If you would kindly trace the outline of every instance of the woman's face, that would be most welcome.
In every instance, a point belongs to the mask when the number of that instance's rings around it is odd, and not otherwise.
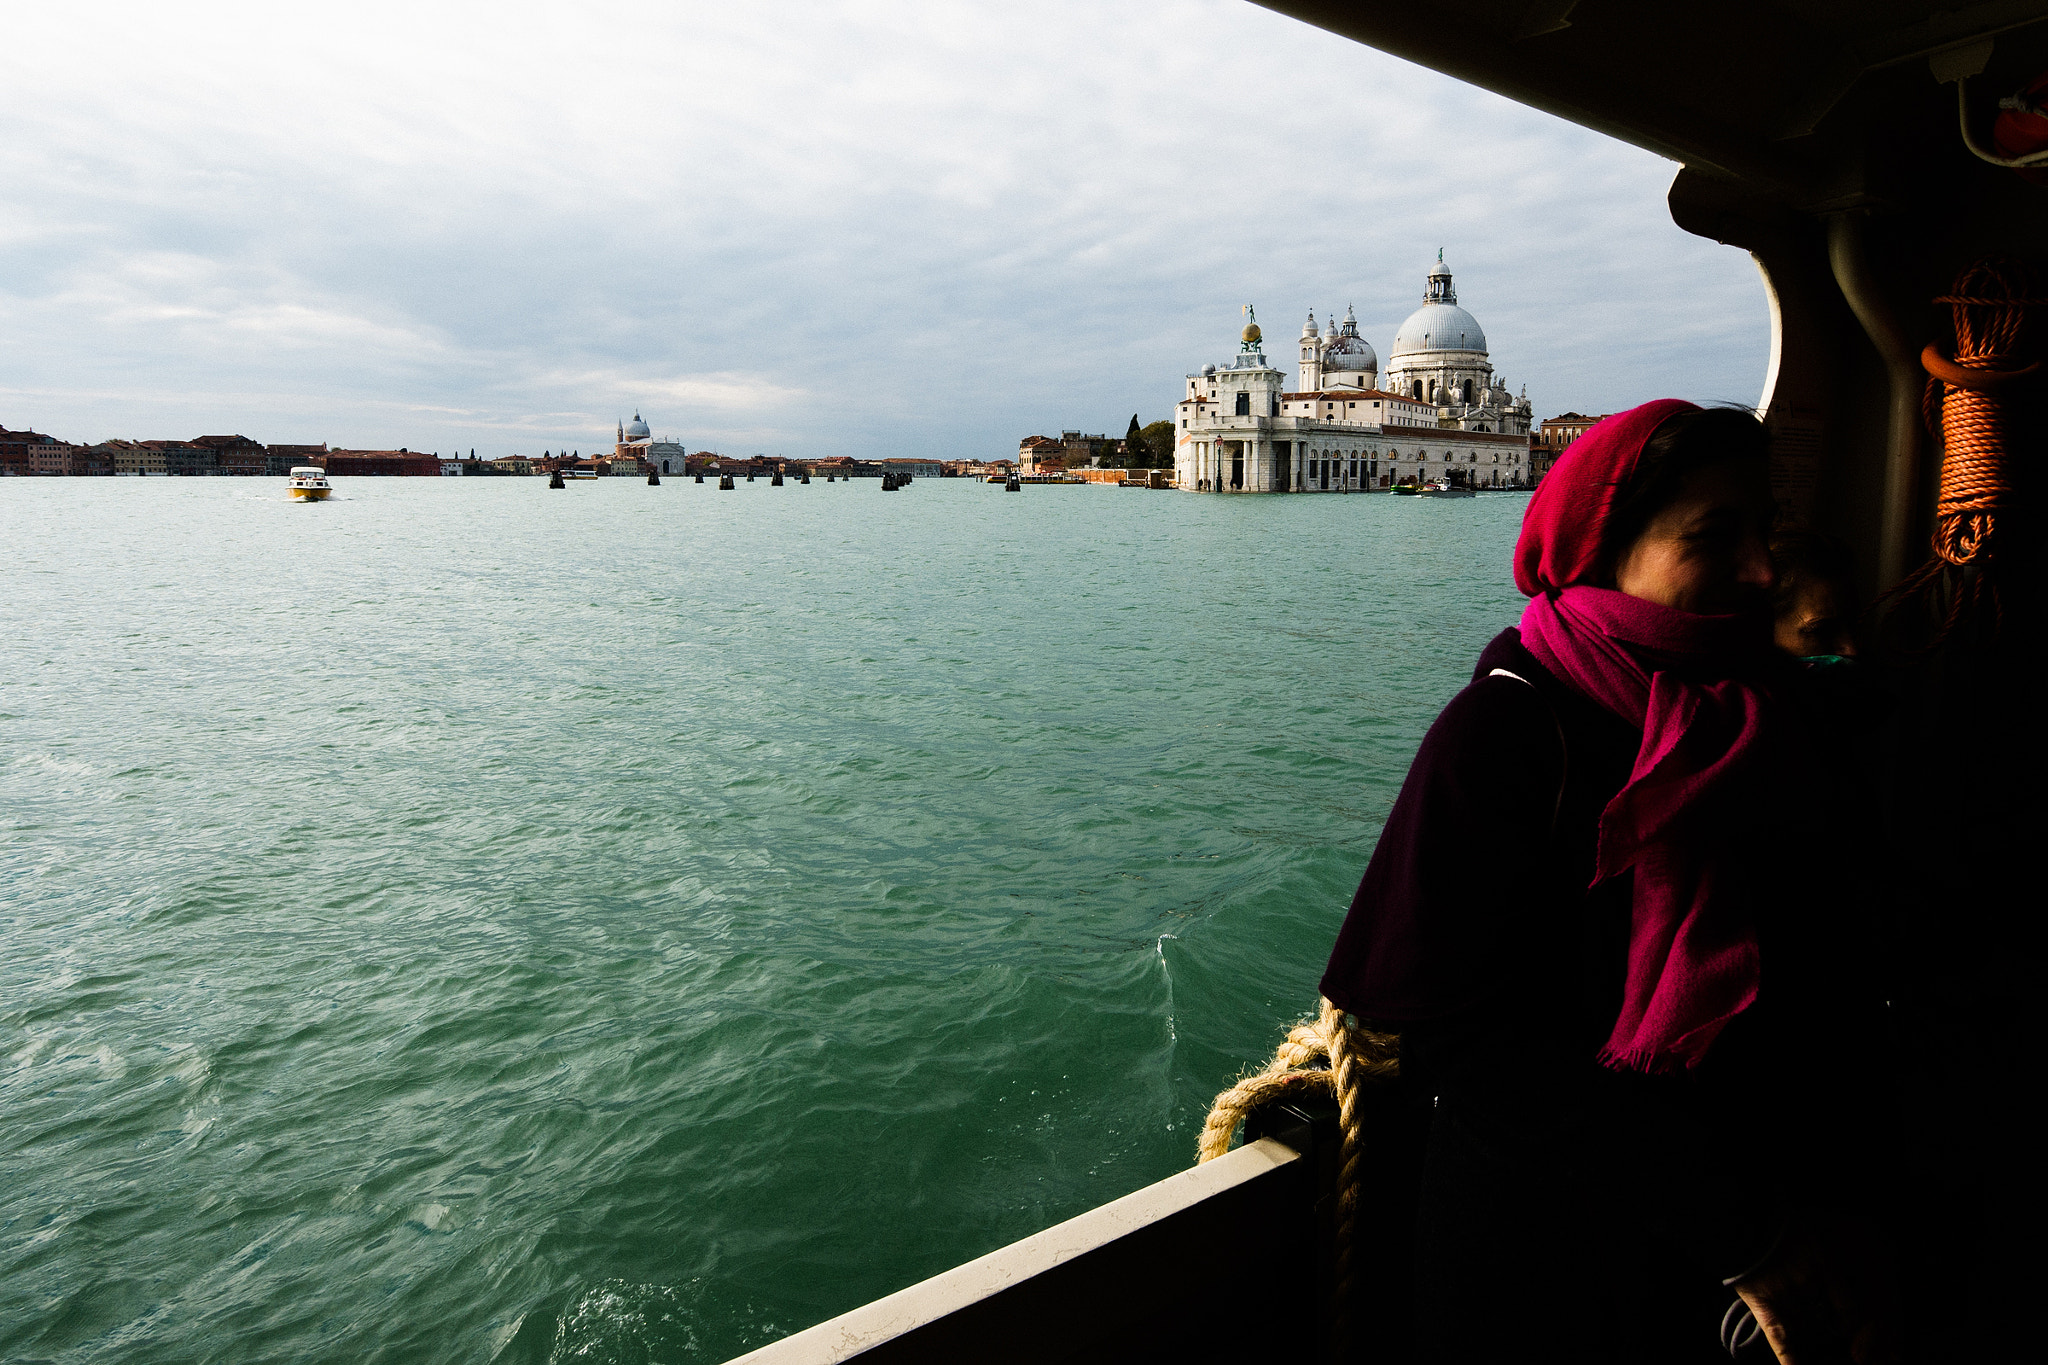
[[[1615,587],[1628,595],[1694,614],[1719,615],[1768,610],[1775,579],[1768,552],[1772,507],[1767,468],[1761,459],[1729,460],[1695,470],[1682,481],[1677,495],[1648,522],[1640,536],[1623,551],[1616,565]]]

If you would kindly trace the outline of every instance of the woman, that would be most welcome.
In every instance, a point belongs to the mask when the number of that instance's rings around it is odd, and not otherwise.
[[[1775,698],[1787,663],[1771,646],[1770,500],[1763,430],[1750,414],[1664,399],[1606,419],[1574,443],[1533,496],[1515,554],[1516,583],[1530,599],[1519,628],[1497,637],[1423,742],[1336,944],[1322,990],[1337,1005],[1401,1036],[1404,1082],[1435,1098],[1417,1239],[1418,1353],[1428,1361],[1727,1361],[1718,1330],[1739,1292],[1784,1360],[1818,1361],[1853,1340],[1858,1362],[1889,1360],[1892,1341],[1863,1272],[1839,1251],[1840,1210],[1865,1194],[1853,1067],[1870,1003],[1837,949],[1855,930],[1819,922],[1813,883],[1798,858],[1800,740]]]

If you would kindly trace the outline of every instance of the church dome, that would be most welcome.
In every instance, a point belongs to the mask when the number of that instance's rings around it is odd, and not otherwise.
[[[1324,366],[1327,370],[1349,372],[1377,372],[1379,367],[1377,357],[1371,345],[1362,338],[1354,336],[1344,336],[1334,342],[1324,358]]]
[[[651,435],[648,425],[644,422],[636,411],[634,418],[625,426],[625,436],[628,442],[632,441],[649,439]]]
[[[1488,349],[1486,338],[1475,318],[1460,306],[1449,303],[1428,303],[1411,314],[1398,330],[1392,346],[1392,355],[1397,356],[1429,350],[1485,353]]]
[[[1451,272],[1443,262],[1441,250],[1426,278],[1424,304],[1405,321],[1397,331],[1391,354],[1396,357],[1423,351],[1450,351],[1484,353],[1488,350],[1486,338],[1473,316],[1458,305]]]
[[[1370,372],[1376,374],[1379,368],[1377,357],[1370,344],[1360,334],[1354,310],[1348,308],[1341,324],[1333,323],[1323,362],[1325,371],[1359,373]]]

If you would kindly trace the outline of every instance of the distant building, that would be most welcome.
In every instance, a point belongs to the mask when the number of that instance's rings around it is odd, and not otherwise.
[[[215,472],[223,475],[260,476],[266,472],[268,453],[264,446],[242,435],[215,435],[192,438],[192,445],[209,449],[214,453]]]
[[[42,443],[28,445],[27,452],[31,473],[43,476],[68,476],[73,473],[73,447],[66,443],[49,440]]]
[[[1568,412],[1542,422],[1535,436],[1532,452],[1535,479],[1539,480],[1570,445],[1594,425],[1603,420],[1607,414],[1591,416],[1574,412]]]
[[[158,451],[164,458],[167,474],[174,476],[191,476],[212,475],[217,472],[215,451],[211,448],[182,440],[148,440],[138,443]]]
[[[100,444],[110,455],[114,475],[124,477],[162,476],[167,473],[163,452],[139,442],[128,440],[110,440]]]
[[[629,458],[637,462],[632,468],[637,472],[653,472],[661,474],[681,474],[686,472],[688,456],[684,445],[670,438],[653,436],[649,426],[636,411],[630,424],[622,422],[618,424],[614,453],[615,460]]]
[[[36,473],[30,451],[32,447],[59,444],[53,436],[33,431],[12,431],[0,425],[0,476],[30,476]]]
[[[402,448],[398,450],[330,450],[324,468],[330,476],[358,477],[363,476],[440,476],[440,462],[436,456],[415,453]]]
[[[1184,490],[1260,492],[1361,490],[1441,478],[1466,488],[1531,486],[1529,401],[1511,395],[1492,370],[1484,333],[1457,301],[1441,257],[1426,277],[1424,303],[1399,329],[1385,384],[1381,385],[1377,358],[1351,313],[1325,331],[1311,312],[1301,334],[1298,389],[1286,392],[1283,371],[1268,362],[1255,316],[1245,325],[1233,360],[1189,375],[1175,414],[1175,482]]]
[[[325,442],[316,444],[269,444],[265,470],[266,474],[274,476],[288,476],[291,469],[299,467],[324,467],[329,450]]]
[[[1041,435],[1025,437],[1020,443],[1017,458],[1019,469],[1026,474],[1037,474],[1040,470],[1041,462],[1053,463],[1056,456],[1056,462],[1064,467],[1063,446],[1059,440]]]

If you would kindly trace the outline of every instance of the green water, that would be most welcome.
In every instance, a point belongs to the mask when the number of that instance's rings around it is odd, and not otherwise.
[[[1506,565],[1523,498],[1243,497],[949,482],[768,487],[610,481],[551,493],[540,480],[357,479],[321,505],[282,502],[280,480],[0,480],[0,813],[0,1358],[11,1362],[716,1361],[902,1286],[1186,1167],[1208,1099],[1313,1002],[1321,963],[1419,735],[1517,605]]]

